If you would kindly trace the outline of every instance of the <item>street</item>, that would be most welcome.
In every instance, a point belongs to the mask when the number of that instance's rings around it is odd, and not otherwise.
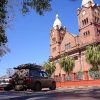
[[[84,89],[78,88],[74,89],[70,89],[64,88],[66,89],[57,89],[52,91],[46,90],[42,90],[41,92],[25,91],[19,91],[21,92],[15,91],[0,91],[0,100],[100,100],[100,88],[93,88],[87,89],[89,88]]]

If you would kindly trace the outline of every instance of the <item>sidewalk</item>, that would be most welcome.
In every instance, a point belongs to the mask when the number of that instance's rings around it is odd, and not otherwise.
[[[100,89],[100,86],[80,86],[78,87],[59,87],[55,90],[61,91],[72,90],[87,90],[96,89]]]

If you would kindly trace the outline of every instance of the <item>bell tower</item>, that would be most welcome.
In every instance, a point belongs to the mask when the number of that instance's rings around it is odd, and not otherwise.
[[[78,19],[79,29],[80,35],[79,33],[80,39],[80,43],[81,45],[89,43],[96,42],[96,41],[100,42],[100,6],[96,4],[95,4],[93,0],[83,0],[82,3],[82,7],[80,8],[78,8],[77,13]]]
[[[54,22],[53,27],[50,32],[50,57],[54,57],[53,58],[59,55],[61,51],[59,50],[61,50],[60,46],[64,36],[65,32],[65,30],[62,26],[62,24],[59,18],[58,14],[56,14],[56,17]]]

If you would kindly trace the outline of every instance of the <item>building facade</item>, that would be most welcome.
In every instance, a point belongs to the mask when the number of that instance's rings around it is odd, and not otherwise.
[[[84,72],[85,75],[89,74],[86,72],[90,69],[91,65],[89,65],[86,61],[85,53],[86,49],[86,46],[90,45],[95,43],[100,44],[100,5],[96,4],[95,4],[93,0],[83,0],[81,8],[78,8],[77,11],[78,20],[79,30],[79,34],[75,36],[71,33],[66,30],[66,27],[63,27],[58,15],[56,15],[56,18],[54,22],[53,27],[50,32],[50,60],[51,62],[54,61],[56,66],[56,69],[54,74],[57,76],[62,75],[67,73],[62,69],[61,68],[59,62],[60,57],[62,54],[71,56],[75,58],[75,66],[73,70],[73,73],[76,73],[80,71]]]

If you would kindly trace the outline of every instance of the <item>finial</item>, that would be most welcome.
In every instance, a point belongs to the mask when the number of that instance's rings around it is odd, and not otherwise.
[[[59,18],[59,16],[60,15],[56,14],[56,18]]]
[[[54,29],[57,29],[58,26],[59,30],[62,26],[62,24],[59,18],[59,16],[60,15],[56,14],[56,17],[53,25]]]

